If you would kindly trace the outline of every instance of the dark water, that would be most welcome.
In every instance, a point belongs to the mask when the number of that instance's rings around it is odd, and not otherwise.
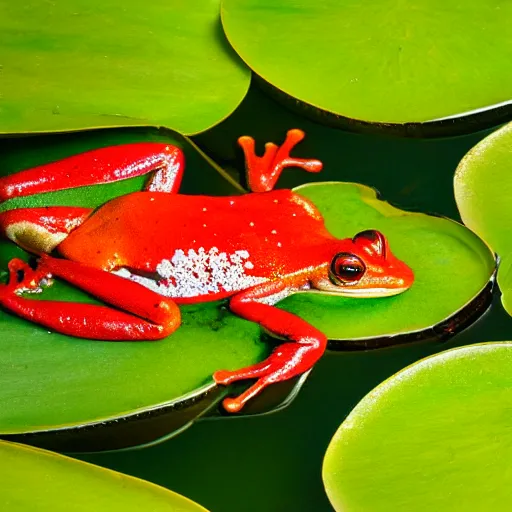
[[[79,456],[85,460],[160,484],[193,499],[213,512],[323,512],[332,511],[323,489],[321,474],[322,459],[330,439],[339,425],[360,399],[380,382],[405,366],[425,356],[456,346],[485,341],[510,339],[512,320],[504,313],[497,295],[489,312],[471,327],[445,343],[433,342],[361,353],[329,353],[318,364],[296,399],[286,410],[260,417],[202,421],[178,436],[156,446],[131,451]],[[240,134],[254,135],[261,142],[281,140],[288,128],[304,128],[309,136],[297,151],[298,156],[321,158],[326,166],[318,180],[358,181],[377,188],[387,200],[405,209],[441,214],[459,220],[452,189],[453,172],[462,156],[487,133],[482,132],[463,137],[423,140],[411,140],[372,135],[358,135],[321,127],[288,112],[253,88],[249,96],[231,118],[196,140],[209,154],[228,168],[241,169],[241,159],[234,142]],[[280,183],[281,186],[295,186],[310,177],[298,171],[289,171]]]

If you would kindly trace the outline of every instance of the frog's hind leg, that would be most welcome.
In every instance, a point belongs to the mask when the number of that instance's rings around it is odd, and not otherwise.
[[[25,196],[92,185],[115,182],[154,172],[146,187],[147,190],[174,193],[178,191],[181,182],[184,166],[184,156],[181,149],[171,144],[151,142],[119,145],[96,149],[0,178],[0,202],[15,197]]]
[[[35,270],[19,259],[13,259],[9,264],[10,278],[8,284],[0,285],[0,305],[21,317],[63,334],[77,337],[102,340],[121,341],[157,340],[168,336],[180,326],[180,314],[178,306],[170,299],[164,297],[138,284],[107,272],[71,261],[56,259],[43,254]],[[38,292],[42,283],[55,276],[63,279],[114,307],[98,305],[68,302],[33,300],[20,295],[24,292]]]
[[[4,211],[0,213],[0,233],[24,249],[35,254],[49,253],[66,238],[69,233],[83,223],[91,215],[92,209],[75,207],[58,207],[28,208],[22,208]]]
[[[288,341],[276,347],[270,356],[265,360],[252,366],[233,371],[223,370],[215,372],[213,378],[217,384],[226,385],[240,380],[251,379],[258,379],[255,383],[239,396],[235,398],[226,398],[223,402],[224,408],[230,412],[237,412],[241,410],[247,401],[259,394],[268,385],[290,379],[311,369],[324,352],[327,345],[327,337],[311,325],[299,317],[265,302],[267,299],[271,299],[287,289],[287,284],[283,280],[263,283],[236,295],[230,300],[230,309],[243,318],[257,323],[269,331]]]

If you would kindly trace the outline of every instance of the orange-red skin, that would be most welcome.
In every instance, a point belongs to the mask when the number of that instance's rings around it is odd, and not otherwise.
[[[264,193],[227,197],[175,195],[146,192],[133,193],[110,201],[99,209],[58,246],[59,253],[69,259],[105,270],[111,270],[126,267],[151,274],[162,260],[171,258],[177,250],[190,251],[209,250],[215,246],[220,252],[232,254],[238,251],[248,251],[253,267],[245,270],[247,275],[273,280],[290,276],[290,284],[303,282],[305,276],[329,261],[338,252],[351,249],[351,241],[338,241],[326,230],[322,216],[310,201],[289,190],[277,190]],[[230,292],[213,293],[176,302],[201,302],[230,296],[240,290]]]

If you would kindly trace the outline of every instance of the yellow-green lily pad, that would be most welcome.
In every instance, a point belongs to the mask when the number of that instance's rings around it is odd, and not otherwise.
[[[81,450],[80,440],[112,426],[133,433],[138,425],[139,434],[124,439],[110,434],[86,444],[88,449],[104,449],[151,441],[179,429],[202,415],[217,402],[225,391],[214,386],[211,375],[217,369],[235,369],[262,360],[271,349],[259,326],[236,317],[224,302],[182,306],[183,324],[170,338],[157,342],[135,343],[110,343],[71,338],[47,330],[5,312],[0,312],[0,351],[6,356],[0,359],[0,435],[44,446],[57,446],[60,440],[67,449]],[[440,337],[453,333],[454,318],[486,290],[494,269],[493,255],[481,240],[465,227],[450,220],[399,210],[378,199],[371,188],[351,183],[325,183],[299,187],[296,191],[312,199],[325,216],[328,227],[336,236],[347,237],[367,228],[381,229],[388,237],[393,251],[413,267],[417,279],[413,288],[401,296],[384,299],[348,299],[312,293],[287,298],[280,306],[296,313],[321,329],[340,346],[355,348],[375,346],[413,339]],[[185,150],[187,165],[182,192],[225,194],[241,193],[225,174],[205,159],[189,141],[170,132],[144,132],[138,130],[1,140],[0,169],[7,173],[94,147],[139,140],[165,140],[179,145]],[[7,201],[1,207],[60,204],[94,206],[116,195],[140,189],[143,180],[138,178],[106,186],[90,187]],[[42,299],[92,301],[85,294],[60,282],[42,293]],[[0,248],[1,269],[15,255],[28,256],[8,242],[3,242]],[[149,417],[160,422],[156,432],[143,431]],[[185,419],[169,421],[167,413],[183,414]],[[55,436],[56,441],[47,442],[46,434]],[[434,328],[447,320],[451,321],[439,330]],[[79,440],[70,440],[74,431]]]
[[[250,72],[226,43],[219,21],[219,0],[195,0],[187,2],[156,0],[144,4],[133,0],[106,0],[99,5],[85,0],[59,0],[48,2],[29,0],[22,2],[1,1],[0,9],[0,133],[18,133],[79,130],[89,128],[131,126],[164,126],[189,134],[201,132],[218,123],[235,109],[246,94],[250,79]]]
[[[323,480],[329,498],[336,512],[370,511],[374,512],[439,511],[469,510],[474,511],[504,511],[510,508],[512,433],[510,426],[510,412],[512,408],[512,341],[478,344],[450,350],[422,360],[401,371],[370,392],[353,410],[340,426],[327,449],[323,465]]]
[[[485,138],[467,153],[458,166],[455,174],[454,183],[455,196],[461,217],[464,223],[486,241],[500,257],[500,265],[498,271],[498,283],[502,292],[502,302],[507,311],[512,315],[512,274],[510,270],[512,263],[512,208],[511,204],[512,194],[512,123],[511,122]]]
[[[8,512],[26,512],[30,510],[54,512],[84,511],[109,512],[115,510],[131,511],[150,510],[154,512],[208,512],[203,507],[176,493],[149,482],[67,457],[43,450],[14,443],[0,442],[0,509]]]
[[[228,39],[240,56],[255,73],[292,107],[297,107],[297,100],[303,105],[302,112],[321,122],[356,130],[382,129],[403,135],[416,136],[470,131],[509,118],[512,110],[512,75],[509,71],[512,48],[509,23],[512,16],[512,6],[509,2],[477,0],[469,4],[453,0],[444,1],[441,6],[436,0],[358,2],[353,0],[328,0],[320,2],[308,0],[222,0],[222,23]]]

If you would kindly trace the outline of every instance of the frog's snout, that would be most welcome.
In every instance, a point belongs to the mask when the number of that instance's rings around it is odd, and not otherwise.
[[[404,261],[397,260],[399,263],[399,268],[397,268],[395,279],[395,286],[403,289],[402,291],[408,290],[413,285],[415,280],[415,276],[413,271]]]

